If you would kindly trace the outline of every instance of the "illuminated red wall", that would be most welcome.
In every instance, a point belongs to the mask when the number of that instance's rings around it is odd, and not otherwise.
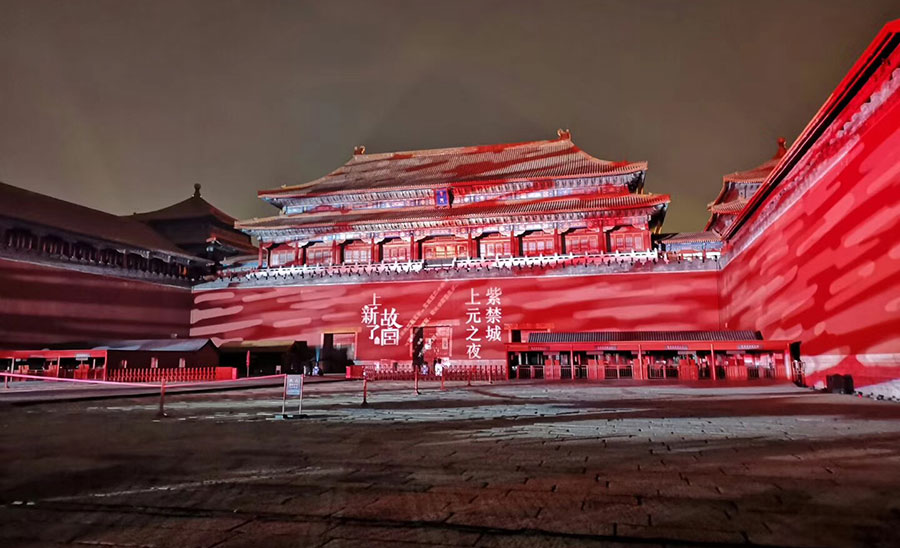
[[[758,329],[769,339],[800,339],[809,382],[815,383],[831,373],[851,373],[858,387],[900,377],[900,206],[900,92],[896,92],[843,147],[838,143],[833,153],[841,153],[834,166],[816,176],[806,193],[724,269],[721,286],[722,319],[729,329]],[[842,128],[847,116],[832,126]]]
[[[323,331],[358,332],[357,360],[384,359],[411,360],[409,325],[444,325],[452,327],[452,359],[466,362],[466,337],[467,303],[473,289],[480,295],[483,317],[488,287],[501,287],[502,325],[522,328],[538,324],[556,331],[684,329],[719,329],[717,278],[715,271],[672,273],[601,275],[577,277],[524,277],[505,279],[376,283],[366,284],[199,291],[194,294],[195,309],[192,316],[192,336],[231,340],[280,339],[306,340],[310,345],[320,346]],[[397,309],[399,323],[404,326],[399,346],[377,347],[368,338],[369,333],[362,325],[362,308],[372,300],[374,292],[383,306]],[[482,342],[482,360],[502,360],[507,334],[504,328],[503,342]]]
[[[191,303],[191,294],[189,290],[95,275],[0,259],[0,348],[32,348],[55,342],[148,338],[167,338],[174,334],[183,337],[188,335]]]

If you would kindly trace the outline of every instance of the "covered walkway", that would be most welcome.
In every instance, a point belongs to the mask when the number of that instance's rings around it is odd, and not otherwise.
[[[626,331],[620,332],[528,332],[526,342],[507,343],[507,366],[510,379],[544,379],[548,380],[577,379],[602,380],[629,379],[650,381],[667,379],[687,381],[696,381],[701,379],[738,381],[758,379],[794,380],[791,353],[791,341],[764,340],[760,333],[752,331]]]

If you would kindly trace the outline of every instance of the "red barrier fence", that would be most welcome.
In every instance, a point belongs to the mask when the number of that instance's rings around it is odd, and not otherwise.
[[[0,376],[3,380],[5,388],[9,388],[9,382],[22,381],[45,381],[49,383],[77,384],[96,385],[104,385],[125,386],[154,388],[154,384],[113,382],[102,380],[91,380],[43,375],[39,375],[16,373],[0,372]]]
[[[237,378],[237,369],[232,367],[202,367],[198,368],[181,368],[115,369],[109,370],[107,380],[114,382],[151,382],[155,383],[163,381],[169,382],[201,382],[227,380],[233,380]]]
[[[104,370],[102,367],[92,368],[88,365],[83,365],[73,368],[60,368],[54,364],[44,369],[32,369],[26,365],[15,367],[15,373],[40,377],[59,378],[82,380],[104,380]],[[11,378],[11,380],[16,380],[16,378]]]
[[[507,369],[503,364],[496,364],[488,365],[480,364],[478,365],[453,365],[441,367],[442,375],[436,375],[434,369],[429,367],[426,374],[419,368],[418,375],[419,381],[440,381],[442,377],[446,381],[490,381],[506,379]],[[409,381],[414,380],[416,374],[413,364],[398,364],[394,365],[386,365],[346,366],[346,379],[362,379],[364,371],[368,380],[386,380]]]

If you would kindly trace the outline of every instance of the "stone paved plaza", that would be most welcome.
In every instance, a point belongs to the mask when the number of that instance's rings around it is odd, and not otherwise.
[[[818,393],[785,385],[716,388],[669,385],[531,384],[453,385],[443,392],[428,384],[417,397],[408,383],[372,383],[367,408],[361,408],[361,383],[336,382],[308,386],[301,420],[275,421],[270,417],[280,410],[280,388],[172,396],[167,403],[168,418],[158,419],[155,398],[1,406],[0,546],[173,546],[177,547],[290,546],[711,546],[734,545],[799,546],[900,546],[900,404]]]

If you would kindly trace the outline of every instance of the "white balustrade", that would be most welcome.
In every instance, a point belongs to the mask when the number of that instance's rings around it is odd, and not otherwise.
[[[444,264],[429,264],[425,261],[415,261],[342,265],[287,265],[253,270],[244,268],[222,271],[221,277],[258,279],[325,276],[366,275],[385,273],[412,273],[433,270],[510,269],[532,267],[548,267],[606,265],[625,263],[643,263],[660,259],[667,264],[671,262],[670,253],[661,254],[656,250],[579,255],[571,254],[558,255],[485,258],[460,258]],[[688,260],[704,257],[703,253],[682,253],[675,256]],[[706,252],[705,259],[719,259],[720,252]]]

